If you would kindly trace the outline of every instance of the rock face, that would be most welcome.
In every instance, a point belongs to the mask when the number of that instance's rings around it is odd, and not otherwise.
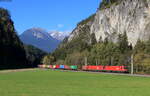
[[[150,37],[150,1],[148,0],[121,0],[123,1],[118,4],[113,4],[109,7],[111,8],[100,9],[102,10],[97,10],[95,17],[94,15],[94,19],[91,24],[87,23],[90,27],[90,34],[95,33],[95,34],[97,41],[99,41],[101,37],[103,41],[106,37],[110,40],[114,42],[117,42],[118,34],[121,34],[125,32],[127,33],[129,43],[135,45],[138,39],[145,40],[149,39]],[[80,27],[79,25],[72,33],[69,38],[68,40],[70,41],[81,31],[78,31]],[[89,22],[91,22],[90,20]]]
[[[56,39],[51,36],[50,35],[50,34],[43,29],[39,28],[33,28],[26,30],[22,35],[21,33],[20,38],[23,42],[23,43],[27,44],[32,45],[46,52],[51,52],[55,50],[57,48],[61,41]]]

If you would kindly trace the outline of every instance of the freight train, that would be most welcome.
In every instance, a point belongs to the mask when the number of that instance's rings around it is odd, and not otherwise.
[[[39,68],[44,68],[53,69],[68,70],[75,70],[90,71],[96,71],[111,72],[128,72],[128,70],[126,66],[103,66],[99,65],[99,66],[90,65],[86,66],[82,66],[82,68],[78,68],[78,66],[76,65],[70,65],[72,66],[64,65],[38,65]]]

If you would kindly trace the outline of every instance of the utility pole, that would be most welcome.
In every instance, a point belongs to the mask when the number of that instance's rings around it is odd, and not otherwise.
[[[113,63],[113,57],[110,57],[110,64],[112,67]]]
[[[132,53],[131,58],[131,74],[134,74],[134,55]]]
[[[85,57],[85,66],[89,65],[87,63],[87,57]]]
[[[98,60],[98,66],[100,63],[98,58]]]
[[[96,58],[96,67],[98,64],[98,60]]]

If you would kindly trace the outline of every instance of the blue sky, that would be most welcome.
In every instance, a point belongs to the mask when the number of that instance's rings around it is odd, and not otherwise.
[[[40,27],[46,29],[47,31],[54,30],[66,32],[67,31],[71,31],[75,28],[77,23],[82,20],[86,18],[92,14],[95,13],[98,7],[101,0],[12,0],[12,2],[0,2],[0,6],[5,8],[9,10],[10,12],[15,25],[15,27],[18,33],[20,34],[27,29],[34,27]]]

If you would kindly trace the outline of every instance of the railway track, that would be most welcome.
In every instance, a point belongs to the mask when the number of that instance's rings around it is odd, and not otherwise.
[[[82,71],[68,70],[60,70],[63,72],[82,72],[96,74],[103,74],[114,75],[118,75],[127,76],[140,77],[150,77],[150,75],[144,74],[135,74],[121,73],[113,73],[107,72],[103,72],[89,71]],[[53,68],[53,70],[54,70],[54,69]]]

